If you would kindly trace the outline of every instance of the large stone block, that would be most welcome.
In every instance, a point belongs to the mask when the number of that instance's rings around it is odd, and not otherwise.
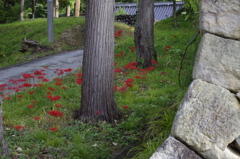
[[[235,95],[230,92],[222,87],[211,84],[198,79],[193,81],[184,97],[176,115],[174,121],[171,134],[174,137],[187,145],[196,152],[198,152],[203,158],[212,159],[239,159],[240,157],[232,152],[228,147],[229,144],[237,138],[240,134],[240,104],[238,100]]]
[[[193,79],[201,79],[210,83],[216,84],[231,90],[237,93],[240,89],[240,41],[234,40],[226,39],[213,35],[209,34],[205,34],[202,38],[200,43],[196,57],[195,62],[193,73]]]
[[[200,5],[200,29],[204,32],[208,32],[229,38],[240,39],[240,1],[238,0],[201,0]]]
[[[191,150],[183,144],[174,138],[170,136],[156,151],[150,158],[151,159],[202,159],[202,158],[198,156],[195,152]]]

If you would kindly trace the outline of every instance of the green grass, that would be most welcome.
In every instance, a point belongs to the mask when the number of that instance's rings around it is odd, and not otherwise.
[[[115,153],[132,144],[140,142],[139,146],[135,147],[130,150],[136,154],[128,158],[144,159],[149,158],[161,143],[167,138],[170,133],[173,120],[178,107],[191,81],[191,74],[196,51],[200,38],[190,46],[184,61],[181,73],[181,81],[182,89],[178,83],[178,74],[183,51],[189,41],[196,33],[197,28],[192,27],[192,20],[185,21],[180,18],[178,28],[173,27],[173,19],[169,18],[160,22],[155,25],[155,46],[158,57],[158,64],[150,71],[132,70],[125,67],[136,60],[135,51],[132,52],[130,48],[134,46],[133,37],[133,29],[128,26],[122,24],[116,23],[115,28],[115,32],[122,30],[122,36],[116,37],[115,56],[115,69],[121,69],[121,71],[115,73],[115,85],[118,91],[115,92],[115,99],[118,107],[123,117],[113,125],[103,122],[92,124],[85,124],[79,121],[73,120],[74,113],[80,106],[80,86],[76,81],[81,77],[75,76],[81,72],[81,68],[76,72],[71,72],[67,77],[61,77],[62,81],[44,82],[41,87],[28,88],[24,91],[11,95],[3,100],[3,105],[4,127],[7,128],[4,135],[9,145],[11,153],[11,157],[36,158],[50,157],[61,159],[61,158],[88,159],[109,159],[113,157]],[[60,18],[58,25],[64,23],[67,28],[58,31],[60,39],[61,31],[73,26],[68,20]],[[51,116],[48,112],[56,109],[64,115],[57,117]],[[15,23],[7,26],[21,28],[26,27],[23,23]],[[60,99],[54,100],[49,100],[46,96],[51,94],[53,96],[60,96]],[[125,85],[125,81],[132,78],[131,87]],[[31,24],[38,23],[38,21],[25,22],[26,25]],[[18,52],[6,54],[7,58]],[[43,43],[48,43],[39,37],[34,40],[43,40]],[[22,148],[23,152],[17,151],[18,146]],[[16,126],[23,126],[20,130],[16,130]],[[56,85],[56,82],[62,83],[64,85]],[[76,19],[70,18],[74,24]],[[30,109],[28,105],[35,105]],[[4,26],[0,26],[0,30],[4,28]],[[56,104],[62,105],[56,108]],[[125,91],[121,90],[126,87]],[[19,33],[19,29],[15,29]],[[11,45],[6,43],[3,45]],[[27,82],[31,83],[31,79]],[[48,88],[55,88],[51,90]]]

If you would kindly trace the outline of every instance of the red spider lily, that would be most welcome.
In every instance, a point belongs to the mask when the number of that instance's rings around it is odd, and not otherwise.
[[[123,82],[128,83],[132,83],[134,80],[135,79],[129,78],[125,81]]]
[[[114,33],[114,37],[116,38],[123,35],[122,34],[123,31],[120,30],[116,33]]]
[[[22,78],[34,78],[34,76],[30,74],[25,73],[21,75],[24,77]]]
[[[55,127],[50,128],[51,131],[55,131],[59,130]]]
[[[13,127],[17,130],[19,130],[23,129],[23,126],[19,126],[21,125]]]
[[[118,91],[118,87],[116,86],[114,86],[114,91]]]
[[[169,49],[164,49],[165,51],[169,51]]]
[[[123,54],[123,52],[119,52],[119,54]]]
[[[156,69],[153,67],[155,66],[150,66],[150,67],[146,69],[142,69],[139,71],[147,71],[145,72],[150,71]]]
[[[10,100],[12,98],[8,97],[5,97],[6,100]]]
[[[33,101],[30,103],[37,103],[37,101]]]
[[[59,86],[60,86],[64,84],[57,82],[58,83],[54,83]]]
[[[56,90],[55,89],[51,87],[47,88],[52,91]]]
[[[103,113],[103,111],[101,110],[97,110],[96,113],[98,115],[102,115]]]
[[[82,77],[82,76],[81,72],[80,74],[78,74],[75,76],[81,77]]]
[[[114,63],[114,67],[115,66],[119,63]]]
[[[48,114],[55,117],[61,117],[65,114],[57,110],[51,110],[53,111],[49,111]]]
[[[171,47],[170,46],[166,46],[166,49],[170,49]]]
[[[71,72],[73,70],[70,68],[66,69],[65,68],[64,72]]]
[[[67,87],[60,87],[63,89],[67,89]]]
[[[48,82],[49,80],[45,78],[44,79],[43,77],[42,82]]]
[[[136,76],[134,77],[140,79],[142,77],[138,76]]]
[[[32,119],[36,120],[40,120],[40,117],[35,117]]]
[[[118,68],[119,69],[115,69],[114,72],[118,72],[118,73],[122,72],[122,69]]]
[[[46,97],[52,101],[55,101],[61,98],[60,96],[55,96],[49,95]]]
[[[60,82],[64,80],[57,78],[53,80]]]
[[[62,107],[62,104],[55,104],[55,107]]]
[[[32,109],[34,106],[35,105],[28,105],[28,108]]]
[[[77,78],[77,79],[76,83],[80,85],[81,83],[82,85],[82,78]]]
[[[152,64],[156,64],[159,63],[155,60],[151,60],[151,61]]]
[[[31,94],[34,94],[36,92],[32,91],[27,93]]]
[[[133,85],[128,83],[125,84],[129,87],[133,87]]]
[[[132,46],[134,47],[130,47],[128,48],[132,51],[130,52],[135,52],[136,46]]]
[[[125,93],[127,88],[128,87],[124,86],[120,88],[119,91],[122,91],[120,92]]]
[[[166,74],[166,72],[161,72],[162,75]]]
[[[23,85],[21,86],[26,87],[31,87],[33,85],[28,83],[23,83]]]
[[[22,98],[24,96],[22,95],[17,95],[18,98]]]
[[[51,92],[47,92],[48,95],[51,95],[53,93]]]
[[[129,63],[123,68],[128,69],[137,69],[136,65],[137,67],[137,62],[131,62]]]
[[[43,73],[41,71],[37,70],[32,74],[37,75],[43,75]]]
[[[128,109],[130,107],[128,106],[123,106],[123,109]]]
[[[0,87],[4,87],[8,85],[5,84],[1,84]]]

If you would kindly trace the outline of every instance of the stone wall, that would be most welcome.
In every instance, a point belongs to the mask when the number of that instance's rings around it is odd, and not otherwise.
[[[151,159],[232,159],[240,159],[240,83],[240,0],[200,0],[200,28],[202,36],[195,61],[193,76],[194,79],[184,97],[177,111],[169,138],[161,145],[151,157]]]

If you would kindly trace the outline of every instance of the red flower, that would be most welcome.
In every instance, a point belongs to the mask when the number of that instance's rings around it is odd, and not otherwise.
[[[19,130],[23,129],[23,126],[22,126],[18,125],[20,126],[15,126],[16,131],[17,130]]]
[[[56,90],[55,89],[51,87],[47,88],[52,91]]]
[[[82,85],[82,78],[78,78],[76,82],[76,83],[80,85],[81,83]]]
[[[60,87],[63,89],[67,89],[67,87]]]
[[[25,83],[21,86],[26,87],[31,87],[32,85],[33,84]]]
[[[122,72],[122,69],[118,69],[120,68],[116,69],[115,68],[114,72],[120,72],[118,73]]]
[[[19,98],[23,97],[23,95],[17,95],[18,99]]]
[[[55,127],[50,128],[51,131],[55,131],[59,130]]]
[[[37,75],[43,75],[43,73],[41,71],[37,70],[32,74]]]
[[[55,84],[59,86],[64,84],[58,82],[56,83]]]
[[[134,77],[140,79],[142,77],[138,76],[136,76]]]
[[[24,77],[22,78],[34,78],[34,76],[30,74],[25,73],[21,75]]]
[[[60,96],[56,96],[48,95],[47,98],[51,100],[52,101],[53,101],[57,100],[61,98]]]
[[[30,109],[34,107],[34,105],[28,105],[28,109],[29,107]]]
[[[122,91],[120,92],[125,93],[127,88],[128,87],[124,86],[120,88],[119,91]]]
[[[66,69],[65,68],[64,72],[71,72],[73,70],[70,68]]]
[[[133,85],[128,83],[125,84],[129,87],[133,87]]]
[[[135,79],[129,78],[124,82],[127,83],[132,83],[134,80]]]
[[[49,80],[45,78],[41,80],[44,82],[48,82]]]
[[[161,72],[162,75],[166,74],[166,72]]]
[[[170,46],[166,46],[167,49],[172,48]]]
[[[152,65],[153,64],[157,64],[157,61],[155,60],[151,60]]]
[[[30,103],[37,103],[37,101],[33,101]]]
[[[98,115],[101,115],[103,113],[102,110],[100,110],[96,111],[97,116]]]
[[[35,117],[32,119],[36,120],[40,120],[40,117]]]
[[[128,106],[123,106],[123,109],[128,109],[130,107]]]
[[[3,120],[6,118],[2,117],[2,121]]]
[[[118,91],[118,87],[116,86],[114,86],[114,91]]]
[[[55,117],[61,117],[65,114],[57,110],[51,110],[53,111],[49,111],[48,114]]]
[[[83,76],[82,75],[81,73],[76,75],[79,77]]]
[[[62,107],[62,105],[60,104],[55,104],[55,107]]]
[[[31,92],[28,93],[31,94],[36,93],[33,91]]]
[[[10,100],[12,98],[8,97],[5,97],[6,100]]]

